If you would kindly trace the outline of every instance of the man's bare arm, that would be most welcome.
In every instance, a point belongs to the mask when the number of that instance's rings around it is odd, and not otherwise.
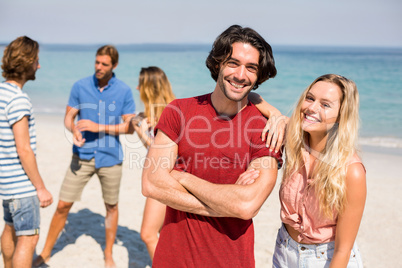
[[[14,136],[16,147],[17,153],[20,159],[22,167],[30,180],[34,186],[36,188],[41,207],[46,207],[50,205],[53,201],[51,193],[47,190],[41,177],[38,169],[35,155],[31,147],[30,142],[29,129],[29,125],[27,115],[19,121],[13,124],[12,128]]]
[[[262,114],[268,118],[267,124],[264,128],[261,136],[263,141],[266,140],[267,147],[270,147],[271,151],[275,150],[275,152],[278,152],[284,142],[285,135],[286,133],[286,129],[289,119],[287,116],[282,115],[280,111],[276,108],[263,99],[261,96],[254,92],[250,92],[248,96],[249,101],[253,103]]]
[[[111,135],[128,134],[132,134],[134,132],[134,128],[130,120],[134,117],[134,114],[128,114],[122,116],[124,122],[120,124],[114,125],[102,125],[86,119],[80,120],[75,124],[75,119],[79,112],[79,109],[68,106],[67,105],[64,122],[66,128],[73,134],[73,138],[74,144],[80,147],[86,142],[82,137],[81,131],[101,132],[105,132]]]
[[[143,195],[157,200],[167,205],[168,206],[181,211],[208,216],[212,216],[216,217],[221,216],[207,206],[202,202],[191,194],[180,184],[170,174],[175,164],[178,147],[166,134],[159,130],[155,138],[154,142],[150,147],[144,167],[142,178],[142,191]]]
[[[73,142],[76,146],[80,147],[85,143],[85,139],[83,139],[81,131],[75,126],[75,119],[78,114],[79,110],[75,108],[68,106],[67,105],[66,109],[64,121],[65,126],[73,135]]]
[[[78,121],[75,125],[76,128],[82,132],[83,131],[88,131],[96,133],[98,132],[102,132],[106,133],[110,135],[131,134],[134,132],[134,128],[131,122],[131,119],[134,118],[135,114],[125,114],[127,115],[122,115],[123,121],[123,123],[113,125],[103,124],[99,124],[87,119],[82,119]]]
[[[242,218],[243,219],[249,219],[256,216],[261,207],[271,192],[275,185],[277,176],[277,160],[269,156],[256,159],[251,162],[249,168],[259,171],[258,176],[253,183],[245,185],[233,184],[214,184],[187,173],[182,173],[174,172],[175,178],[190,192],[204,203],[222,216]]]

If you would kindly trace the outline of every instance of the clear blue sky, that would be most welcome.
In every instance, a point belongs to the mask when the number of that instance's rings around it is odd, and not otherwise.
[[[211,44],[218,34],[232,24],[238,24],[255,28],[270,44],[285,45],[321,45],[344,46],[383,46],[402,47],[402,0],[240,0],[141,0],[69,0],[65,1],[51,0],[0,0],[0,43],[7,43],[19,36],[26,35],[42,43],[93,44],[107,43],[118,44],[147,43],[202,43]]]

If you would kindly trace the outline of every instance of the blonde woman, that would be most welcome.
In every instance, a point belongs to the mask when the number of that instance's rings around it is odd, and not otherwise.
[[[286,163],[280,190],[281,213],[282,227],[279,229],[273,259],[273,267],[363,267],[359,251],[355,243],[365,204],[366,194],[366,182],[365,169],[357,154],[356,145],[358,133],[358,120],[359,97],[355,83],[347,78],[333,74],[328,74],[319,77],[303,92],[291,117],[287,129],[285,149],[286,155]]]
[[[141,68],[139,79],[138,89],[140,93],[140,97],[145,106],[144,117],[146,117],[133,126],[135,130],[145,147],[149,147],[153,140],[153,129],[157,123],[160,116],[166,105],[176,98],[172,91],[171,85],[164,71],[157,67],[151,66],[146,68]],[[164,219],[166,207],[165,205],[151,198],[147,198],[145,205],[142,224],[140,234],[142,239],[145,243],[151,259],[152,261],[158,240],[158,234],[162,226]]]

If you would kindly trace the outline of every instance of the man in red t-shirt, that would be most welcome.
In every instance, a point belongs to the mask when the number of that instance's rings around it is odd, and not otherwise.
[[[221,34],[215,41],[206,63],[211,72],[211,76],[217,83],[213,92],[206,95],[185,99],[176,100],[166,107],[155,129],[156,137],[149,151],[143,172],[143,194],[167,205],[166,216],[153,261],[153,267],[254,267],[254,232],[252,219],[257,213],[275,185],[278,167],[282,164],[281,153],[268,150],[261,138],[261,133],[267,121],[252,103],[248,102],[248,94],[263,82],[277,74],[270,45],[254,30],[233,25]]]

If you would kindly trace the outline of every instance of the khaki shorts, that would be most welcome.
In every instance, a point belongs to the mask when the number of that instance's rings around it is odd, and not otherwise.
[[[74,154],[70,166],[67,171],[61,187],[59,198],[65,202],[71,202],[80,201],[84,187],[94,174],[97,174],[101,184],[103,199],[106,204],[113,205],[118,203],[119,195],[120,183],[122,175],[122,164],[109,167],[104,167],[97,169],[95,167],[95,159],[87,160],[83,160]]]

